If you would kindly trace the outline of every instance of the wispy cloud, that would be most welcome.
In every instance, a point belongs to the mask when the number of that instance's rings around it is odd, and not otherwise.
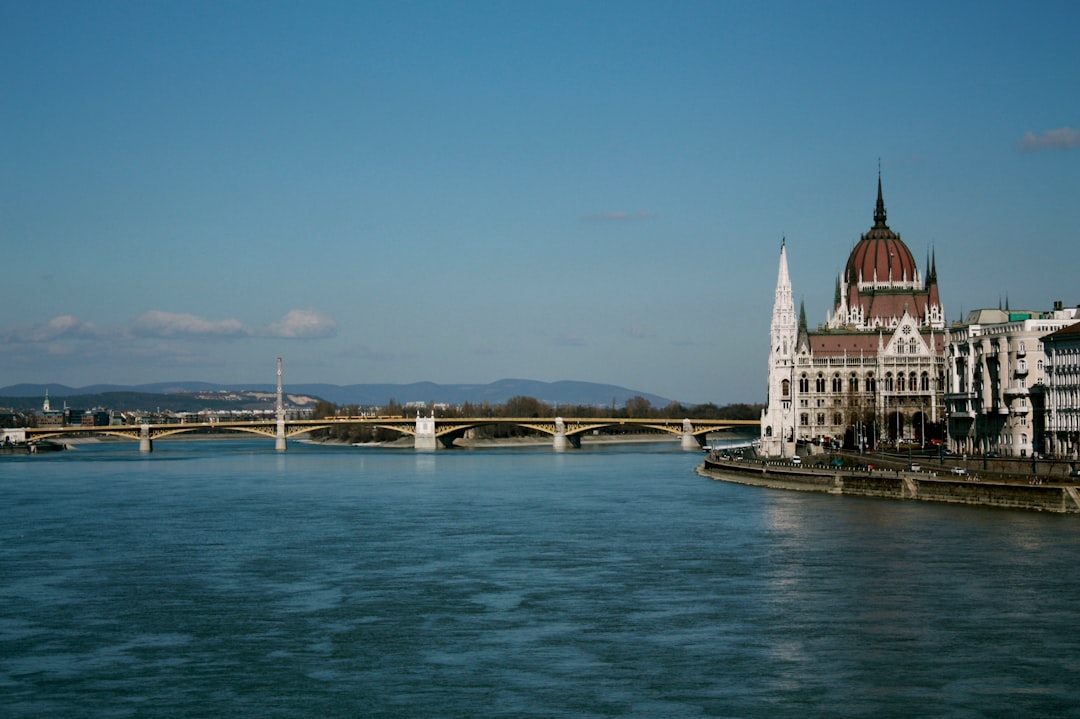
[[[655,336],[655,332],[646,328],[636,325],[632,325],[623,329],[625,334],[630,337],[636,339],[647,339]]]
[[[1039,135],[1030,132],[1026,132],[1018,144],[1018,150],[1025,152],[1032,152],[1044,150],[1065,150],[1080,147],[1080,130],[1074,130],[1069,127],[1046,131]]]
[[[585,339],[579,335],[571,333],[571,334],[562,335],[556,338],[555,343],[560,346],[575,347],[585,346],[587,343]]]
[[[586,215],[582,219],[588,222],[613,222],[650,219],[656,216],[652,213],[644,211],[631,212],[618,211],[612,212],[598,213]]]
[[[236,319],[209,320],[192,314],[164,312],[155,310],[147,312],[135,319],[129,328],[133,336],[140,337],[206,339],[232,339],[248,337],[266,337],[282,339],[310,339],[331,337],[336,334],[337,325],[333,318],[317,311],[295,309],[288,312],[279,320],[259,329],[251,328]]]
[[[84,322],[73,315],[61,315],[46,322],[6,328],[0,328],[0,344],[27,344],[51,342],[55,340],[66,339],[87,339],[100,337],[110,333],[100,329],[91,323]]]
[[[18,326],[0,327],[0,348],[25,347],[51,345],[45,351],[52,353],[70,352],[72,343],[85,343],[95,340],[106,340],[111,343],[159,339],[170,340],[233,340],[246,338],[311,339],[332,337],[336,334],[337,324],[333,318],[317,311],[293,309],[280,319],[260,329],[253,329],[236,319],[231,318],[211,320],[193,314],[150,310],[138,316],[125,326],[101,327],[70,314],[61,315],[47,321]]]
[[[336,333],[337,327],[336,322],[333,318],[313,310],[302,310],[294,309],[289,312],[280,320],[270,325],[264,333],[268,336],[289,339],[305,339],[333,337]]]
[[[133,321],[130,328],[132,333],[138,337],[148,337],[171,338],[179,337],[196,338],[232,338],[248,336],[252,333],[239,320],[229,319],[212,321],[188,313],[174,313],[152,310],[141,315]]]

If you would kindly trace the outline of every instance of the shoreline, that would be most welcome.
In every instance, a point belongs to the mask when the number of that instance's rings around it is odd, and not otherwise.
[[[884,469],[868,470],[798,467],[785,463],[756,460],[732,461],[709,457],[694,470],[701,476],[714,480],[789,491],[806,491],[839,495],[944,503],[1069,514],[1080,514],[1080,489],[1076,485],[1060,483],[1025,483],[1021,481],[983,480],[964,478],[942,477],[932,473]]]

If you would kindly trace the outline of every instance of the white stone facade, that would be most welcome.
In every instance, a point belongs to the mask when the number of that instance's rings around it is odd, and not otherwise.
[[[938,292],[936,265],[928,259],[926,272],[920,272],[908,248],[887,225],[880,178],[873,225],[850,253],[842,275],[837,278],[835,305],[825,324],[810,332],[803,311],[796,320],[786,243],[782,244],[770,335],[767,402],[761,418],[761,449],[768,456],[792,456],[801,442],[838,443],[850,448],[871,448],[883,442],[904,442],[926,445],[939,440],[943,424],[944,348],[948,333]]]

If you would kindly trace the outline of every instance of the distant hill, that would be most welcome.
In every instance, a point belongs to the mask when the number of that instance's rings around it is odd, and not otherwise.
[[[428,382],[405,384],[357,384],[344,386],[329,384],[286,384],[284,389],[287,394],[318,398],[340,405],[383,406],[392,399],[400,404],[412,402],[433,402],[457,405],[466,402],[500,404],[516,396],[528,396],[552,405],[623,406],[629,398],[641,396],[657,408],[672,403],[670,399],[613,385],[572,381],[546,382],[521,379],[504,379],[487,384],[439,384]],[[0,388],[0,405],[20,409],[39,408],[47,390],[54,407],[66,401],[72,406],[80,407],[107,406],[107,396],[117,393],[146,395],[141,398],[126,396],[125,401],[143,401],[181,411],[189,411],[171,406],[183,396],[204,392],[242,391],[264,393],[276,393],[276,384],[232,384],[228,385],[191,381],[154,383],[132,386],[101,384],[78,388],[52,384],[21,384]],[[172,394],[172,402],[155,397]],[[197,397],[189,398],[198,405]],[[150,409],[154,407],[142,406],[138,409]]]

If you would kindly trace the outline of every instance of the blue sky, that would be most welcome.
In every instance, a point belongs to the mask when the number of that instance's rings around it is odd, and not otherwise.
[[[284,357],[286,382],[488,382],[508,377],[606,382],[687,402],[763,402],[768,331],[780,243],[786,236],[794,290],[814,325],[831,309],[834,281],[859,235],[871,228],[879,160],[890,223],[919,259],[934,251],[949,321],[978,306],[1049,308],[1055,300],[1080,304],[1080,60],[1080,4],[1073,2],[379,2],[7,2],[0,4],[0,216],[6,303],[0,323],[0,385],[42,381],[72,385],[166,381],[273,382],[276,356]]]

